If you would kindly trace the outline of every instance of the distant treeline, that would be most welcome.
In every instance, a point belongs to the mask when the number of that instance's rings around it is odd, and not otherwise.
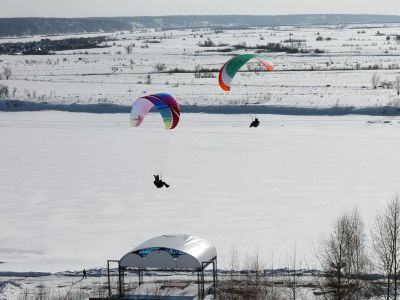
[[[12,55],[16,54],[31,55],[46,55],[54,53],[56,51],[60,51],[81,49],[104,48],[108,46],[100,44],[104,43],[108,39],[102,35],[98,37],[78,38],[73,38],[57,40],[43,39],[39,41],[28,42],[24,43],[20,42],[16,43],[6,43],[0,44],[0,55]]]
[[[288,15],[266,16],[233,15],[197,16],[170,16],[126,17],[77,18],[6,18],[0,19],[0,37],[40,35],[69,34],[93,32],[110,32],[131,30],[135,28],[153,28],[162,29],[185,28],[202,28],[206,27],[215,28],[238,28],[293,25],[291,26],[326,25],[357,24],[368,23],[400,23],[400,16],[392,15],[363,15],[341,14],[326,15],[316,14],[308,15]]]
[[[132,29],[132,25],[122,18],[2,18],[0,21],[0,37],[43,35],[69,34],[97,32],[110,32],[130,30]]]

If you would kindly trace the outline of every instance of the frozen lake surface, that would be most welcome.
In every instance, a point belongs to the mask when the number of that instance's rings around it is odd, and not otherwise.
[[[157,235],[167,233],[190,233],[209,240],[216,245],[220,259],[219,266],[224,267],[232,248],[236,247],[242,257],[257,252],[268,261],[274,256],[275,266],[285,264],[287,255],[296,244],[298,255],[313,261],[315,247],[322,236],[329,231],[335,217],[345,211],[358,207],[368,228],[377,212],[398,190],[400,178],[400,119],[360,116],[329,117],[325,116],[305,117],[260,115],[261,125],[256,129],[249,129],[250,115],[183,114],[179,128],[171,132],[163,132],[159,115],[150,114],[141,128],[130,129],[128,114],[93,114],[58,112],[16,112],[12,113],[0,113],[0,137],[2,152],[0,159],[0,262],[0,270],[25,271],[63,271],[104,266],[107,259],[117,259],[143,241]],[[157,190],[152,183],[152,174],[161,171],[165,180],[172,186],[168,189]]]

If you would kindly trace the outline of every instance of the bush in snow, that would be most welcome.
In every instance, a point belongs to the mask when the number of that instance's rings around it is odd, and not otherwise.
[[[385,80],[382,80],[380,86],[383,88],[392,89],[393,87],[393,82]]]
[[[146,84],[150,85],[151,83],[151,75],[149,74],[146,76],[145,83]]]
[[[200,47],[216,47],[216,45],[210,38],[206,38],[208,39],[203,42],[199,42],[198,45]]]
[[[9,67],[3,67],[3,77],[7,80],[11,77],[12,73],[12,69]]]
[[[155,70],[159,72],[162,72],[166,70],[166,64],[162,63],[156,63],[154,67]]]
[[[380,76],[377,74],[375,72],[371,78],[371,82],[373,89],[376,89],[378,87],[380,80]]]
[[[400,77],[399,75],[395,78],[395,82],[394,80],[393,85],[397,92],[397,95],[400,95]]]
[[[126,53],[128,54],[132,54],[133,50],[133,49],[135,46],[135,44],[133,43],[130,44],[125,46]]]
[[[1,84],[0,85],[0,98],[3,98],[4,99],[9,97],[9,89],[7,85]]]

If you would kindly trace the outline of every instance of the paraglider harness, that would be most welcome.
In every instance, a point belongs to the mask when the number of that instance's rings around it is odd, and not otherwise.
[[[249,127],[252,128],[250,127],[255,127],[255,128],[259,126],[260,124],[260,122],[257,117],[251,122],[251,123]]]
[[[159,175],[153,175],[155,179],[154,181],[154,185],[158,188],[161,188],[165,186],[167,188],[169,188],[169,185],[161,179]]]

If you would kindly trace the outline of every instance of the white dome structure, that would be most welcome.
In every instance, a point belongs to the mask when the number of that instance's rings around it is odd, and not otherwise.
[[[216,248],[209,242],[198,237],[184,234],[179,234],[175,235],[162,235],[146,241],[122,257],[119,262],[121,267],[126,268],[151,269],[176,269],[195,270],[204,269],[204,267],[216,259],[217,255]]]

